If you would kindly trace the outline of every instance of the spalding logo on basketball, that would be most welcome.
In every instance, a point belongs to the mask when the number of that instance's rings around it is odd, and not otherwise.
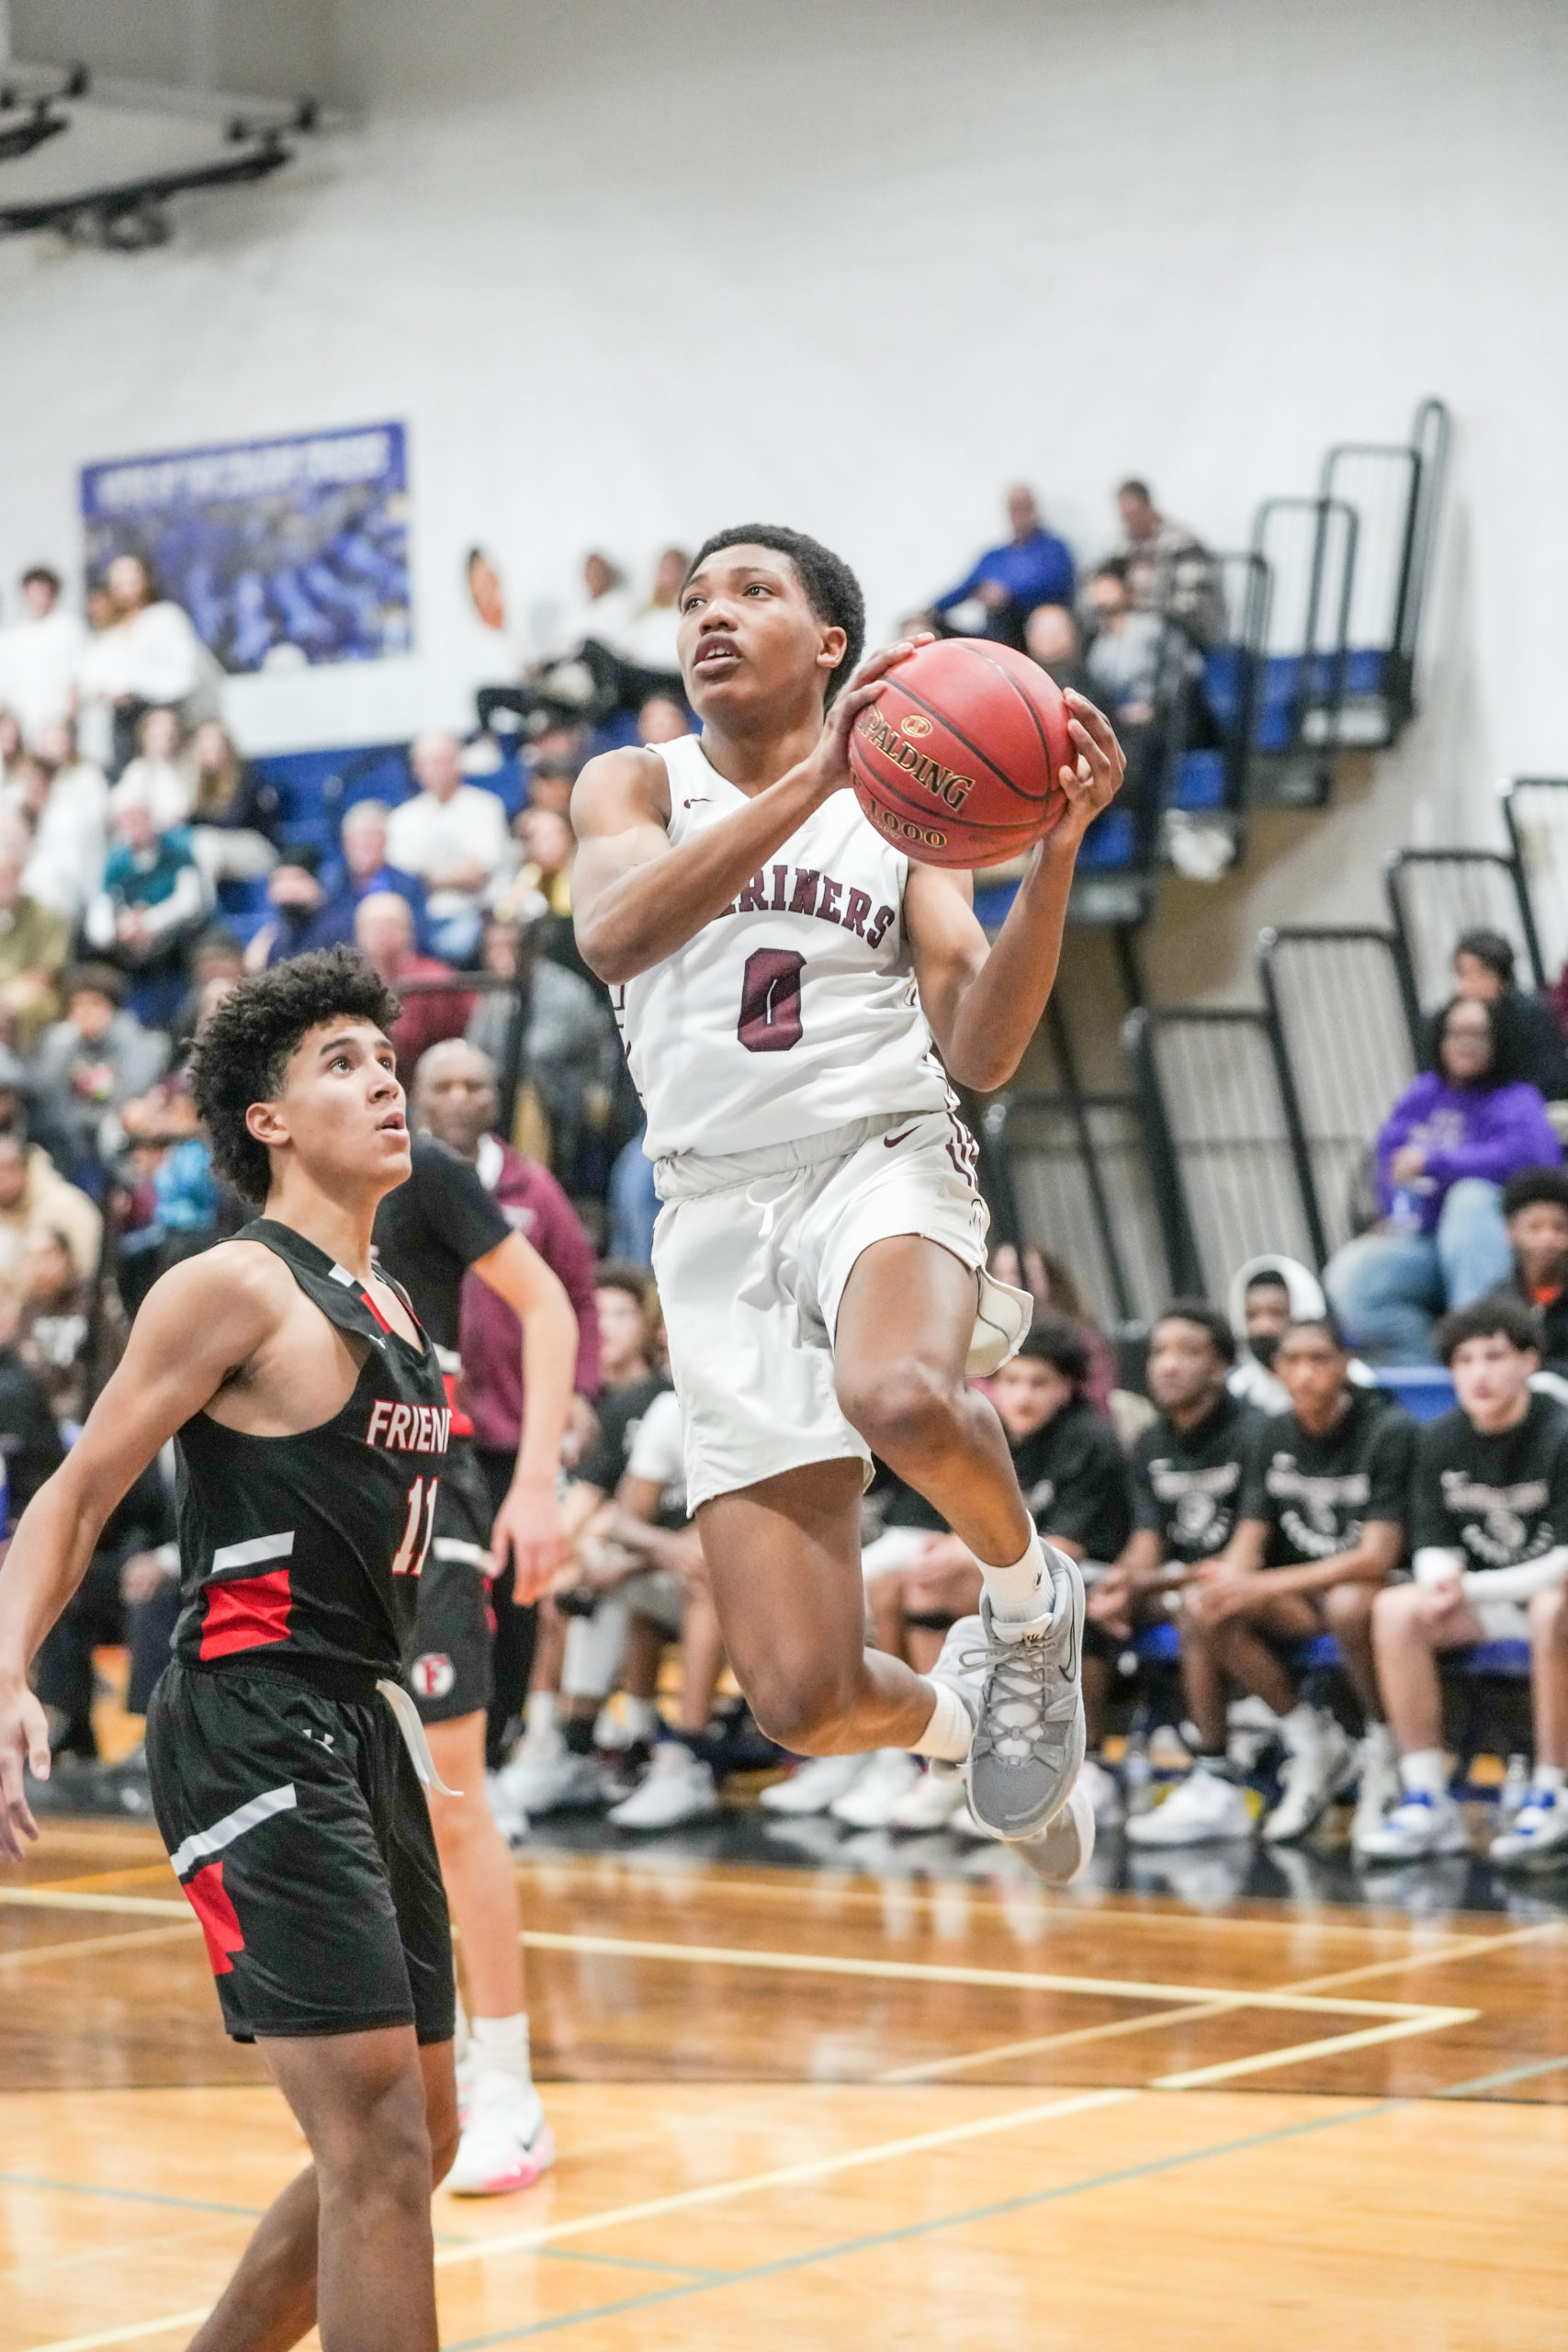
[[[428,1701],[437,1701],[448,1695],[456,1683],[456,1670],[450,1656],[439,1653],[425,1653],[414,1659],[411,1670],[411,1680],[417,1695]]]
[[[861,808],[885,837],[919,862],[958,868],[982,868],[1016,857],[1054,827],[1067,805],[1055,777],[1074,758],[1063,695],[1047,673],[1026,656],[987,639],[952,639],[922,647],[886,673],[875,701],[859,715],[850,737],[849,754]]]

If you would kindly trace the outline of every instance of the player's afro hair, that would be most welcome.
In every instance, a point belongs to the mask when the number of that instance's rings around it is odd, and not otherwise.
[[[737,545],[761,545],[789,559],[818,618],[846,631],[845,653],[829,679],[825,701],[829,707],[858,665],[863,652],[865,638],[864,598],[857,578],[845,561],[813,537],[783,526],[749,524],[722,530],[705,540],[687,571],[686,582],[716,552]]]
[[[215,1167],[243,1196],[264,1204],[271,1184],[270,1154],[245,1125],[250,1105],[275,1098],[282,1086],[288,1063],[309,1031],[326,1022],[342,1018],[367,1021],[389,1033],[401,1009],[395,995],[364,956],[344,946],[335,946],[282,961],[263,973],[242,980],[215,1010],[193,1049],[188,1075],[193,1103],[209,1134]]]

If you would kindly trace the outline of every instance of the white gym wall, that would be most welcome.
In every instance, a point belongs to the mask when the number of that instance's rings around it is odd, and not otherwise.
[[[1401,436],[1421,394],[1450,401],[1457,436],[1440,567],[1427,614],[1426,714],[1396,754],[1350,787],[1336,818],[1264,820],[1246,875],[1211,893],[1171,885],[1152,949],[1156,980],[1231,991],[1259,920],[1377,912],[1377,858],[1403,839],[1493,839],[1493,778],[1568,762],[1562,517],[1567,511],[1568,10],[1541,0],[792,0],[774,7],[700,1],[288,0],[270,49],[241,0],[182,0],[206,76],[252,89],[312,79],[352,114],[263,187],[185,202],[169,248],[127,258],[26,238],[0,243],[0,566],[79,563],[74,472],[84,460],[396,416],[411,428],[418,645],[411,660],[233,683],[231,714],[250,749],[384,739],[466,715],[471,682],[494,665],[464,598],[463,556],[479,540],[496,553],[514,605],[565,594],[590,543],[640,569],[659,544],[751,514],[789,520],[829,537],[862,571],[876,627],[956,576],[996,527],[1002,484],[1021,475],[1086,558],[1109,542],[1113,481],[1134,470],[1216,545],[1242,545],[1259,496],[1310,488],[1329,439]],[[169,21],[152,6],[11,0],[17,57],[68,57],[108,20]],[[180,78],[180,45],[164,37],[145,77]]]

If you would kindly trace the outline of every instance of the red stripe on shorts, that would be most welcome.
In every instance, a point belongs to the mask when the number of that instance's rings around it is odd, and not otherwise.
[[[231,1900],[222,1884],[223,1862],[219,1860],[204,1867],[184,1883],[184,1889],[201,1925],[214,1976],[233,1972],[231,1954],[245,1950],[244,1939]]]

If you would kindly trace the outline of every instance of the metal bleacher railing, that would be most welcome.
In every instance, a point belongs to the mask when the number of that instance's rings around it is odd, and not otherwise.
[[[1258,970],[1287,1122],[1290,1125],[1317,1260],[1322,1264],[1355,1231],[1355,1193],[1374,1137],[1392,1103],[1416,1074],[1416,1055],[1402,968],[1392,933],[1368,927],[1285,927],[1263,931],[1258,943]]]
[[[1259,1009],[1199,1007],[1137,1011],[1129,1018],[1124,1035],[1144,1127],[1168,1270],[1175,1288],[1223,1298],[1235,1268],[1250,1256],[1281,1250],[1311,1263],[1319,1260],[1308,1177],[1286,1104],[1269,1016]]]
[[[1384,876],[1393,925],[1405,982],[1414,1035],[1418,1034],[1422,1019],[1438,1009],[1451,992],[1451,957],[1455,940],[1466,928],[1485,927],[1500,932],[1516,947],[1519,986],[1540,989],[1545,979],[1539,937],[1520,862],[1514,853],[1453,847],[1402,850],[1390,859]]]
[[[1502,811],[1515,866],[1533,923],[1545,976],[1550,982],[1568,966],[1568,777],[1520,777],[1503,787],[1500,797]]]

